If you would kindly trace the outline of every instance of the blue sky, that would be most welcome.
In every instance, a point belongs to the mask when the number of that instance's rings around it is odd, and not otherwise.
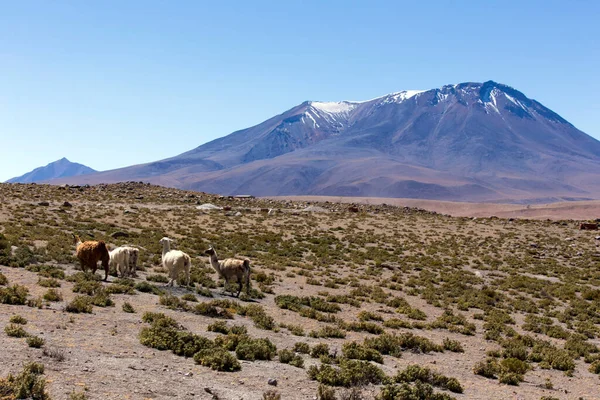
[[[305,100],[362,100],[405,89],[428,89],[456,82],[494,80],[512,86],[554,110],[589,135],[600,138],[600,22],[600,1],[336,1],[54,1],[0,0],[0,147],[0,182],[63,157],[102,170],[168,158],[234,131],[252,126]]]

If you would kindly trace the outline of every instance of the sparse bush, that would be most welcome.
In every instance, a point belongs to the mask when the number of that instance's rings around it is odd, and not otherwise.
[[[5,275],[0,272],[0,286],[3,286],[8,285],[8,280]]]
[[[319,384],[317,394],[317,399],[320,400],[337,400],[337,398],[335,394],[335,390],[332,388],[322,384]]]
[[[26,337],[29,335],[21,325],[13,324],[7,324],[4,329],[6,334],[11,337],[21,338]]]
[[[462,353],[464,352],[464,348],[462,347],[461,343],[455,340],[452,340],[446,337],[443,341],[443,346],[445,350],[449,350],[449,351],[458,353]]]
[[[65,357],[64,352],[62,349],[56,348],[44,348],[42,353],[43,355],[54,359],[59,362],[60,362],[64,361]]]
[[[228,334],[230,332],[230,328],[227,325],[225,321],[217,321],[207,327],[207,330],[210,331],[224,334]]]
[[[302,357],[298,355],[293,351],[285,349],[278,351],[278,357],[280,362],[282,363],[289,364],[296,367],[301,368],[303,368],[304,364],[304,361]]]
[[[381,354],[376,350],[367,346],[359,344],[355,342],[348,342],[343,344],[342,349],[342,353],[345,357],[349,359],[353,359],[369,361],[373,361],[378,363],[383,364],[383,358]]]
[[[382,370],[376,366],[366,361],[342,359],[338,368],[323,363],[320,367],[312,366],[308,369],[308,374],[311,379],[316,380],[320,383],[332,386],[343,386],[347,387],[370,384],[378,384],[384,381],[386,377]]]
[[[27,337],[26,341],[29,347],[38,348],[42,347],[45,343],[45,341],[44,339],[37,336],[31,336]]]
[[[66,305],[65,311],[73,313],[92,313],[93,306],[91,301],[91,297],[87,296],[76,296],[73,300]]]
[[[44,293],[43,298],[45,301],[52,302],[58,302],[63,300],[63,297],[61,293],[55,289],[54,288],[50,288]]]
[[[265,392],[264,391],[262,398],[264,400],[281,400],[281,396],[277,391],[273,390],[269,390]]]
[[[265,338],[255,339],[247,338],[239,343],[236,348],[236,354],[239,359],[252,361],[257,360],[271,360],[277,351],[276,347],[269,339]]]
[[[199,364],[209,367],[214,370],[221,371],[232,372],[240,370],[241,366],[238,360],[227,350],[220,348],[210,348],[212,349],[207,349],[197,352],[194,356],[194,361]]]
[[[38,281],[38,285],[39,285],[43,287],[56,288],[61,286],[61,283],[57,280],[53,278],[45,279],[40,278]]]
[[[309,344],[302,342],[299,342],[295,343],[293,350],[298,353],[307,354],[311,353],[310,352],[310,348]],[[328,353],[328,348],[327,351]]]
[[[127,313],[135,313],[135,310],[133,306],[128,302],[124,302],[122,306],[122,310]]]
[[[135,289],[138,291],[146,293],[152,293],[156,295],[161,295],[163,292],[156,286],[145,281],[142,281],[135,284]]]
[[[0,304],[19,305],[25,305],[27,300],[27,296],[29,292],[27,288],[21,285],[15,284],[16,285],[9,286],[5,288],[0,288]]]
[[[346,335],[345,332],[338,328],[333,327],[329,326],[325,326],[323,327],[317,331],[314,330],[310,332],[309,336],[313,337],[314,338],[345,338]]]
[[[15,324],[25,325],[27,324],[27,320],[23,317],[19,315],[14,315],[9,318],[9,322]]]
[[[50,400],[50,396],[45,389],[45,380],[42,376],[44,373],[44,366],[39,363],[33,362],[24,365],[22,372],[16,376],[10,375],[6,378],[0,380],[0,394],[3,399],[21,399]]]
[[[198,302],[198,299],[193,294],[189,293],[182,295],[181,299],[184,300],[192,302]]]
[[[169,282],[169,278],[164,275],[158,274],[152,274],[154,275],[150,275],[146,276],[146,280],[151,282],[162,283],[167,283]]]
[[[494,359],[489,358],[479,362],[475,364],[473,370],[476,375],[484,376],[484,377],[492,379],[496,379],[500,369],[497,363]]]
[[[329,355],[329,346],[324,343],[320,343],[316,345],[310,350],[310,356],[314,358],[318,358],[325,355],[325,356]]]

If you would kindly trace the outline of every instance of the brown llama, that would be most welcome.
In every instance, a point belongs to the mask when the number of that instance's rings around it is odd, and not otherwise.
[[[97,264],[100,260],[105,271],[105,276],[104,281],[107,281],[109,270],[109,263],[110,257],[109,252],[104,241],[88,241],[82,242],[78,235],[72,234],[76,243],[76,254],[82,269],[85,273],[89,267],[94,275],[97,269]]]

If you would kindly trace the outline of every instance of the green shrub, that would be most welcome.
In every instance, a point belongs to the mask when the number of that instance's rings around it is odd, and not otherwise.
[[[244,335],[247,333],[247,329],[245,326],[241,325],[232,325],[230,328],[230,333],[238,335]]]
[[[515,373],[511,372],[500,372],[499,376],[498,378],[500,383],[501,383],[509,385],[518,386],[520,382],[522,382],[524,378],[522,374]]]
[[[252,319],[256,327],[261,329],[268,330],[272,330],[275,326],[275,321],[271,316],[267,315],[262,306],[253,304],[246,307],[244,313]]]
[[[382,370],[376,366],[366,361],[342,359],[338,368],[332,366],[327,364],[323,364],[319,367],[312,365],[308,371],[308,375],[312,380],[316,380],[320,383],[331,386],[342,386],[349,387],[370,384],[378,384],[383,382],[386,378]]]
[[[156,286],[145,281],[142,281],[135,284],[135,289],[138,291],[146,293],[152,293],[156,295],[160,295],[164,292]]]
[[[248,336],[245,334],[236,334],[230,333],[223,336],[218,336],[214,341],[215,345],[223,348],[229,351],[234,351],[237,347],[240,342],[247,340]]]
[[[268,338],[253,339],[247,338],[246,340],[242,340],[236,347],[236,354],[239,359],[252,361],[257,360],[271,360],[277,351],[276,347]]]
[[[320,400],[337,400],[337,398],[335,394],[335,390],[332,388],[322,384],[319,384],[317,394],[317,399]]]
[[[155,275],[150,275],[146,276],[146,280],[152,282],[163,283],[167,283],[169,282],[169,278],[164,275],[158,274],[153,274]]]
[[[87,296],[77,296],[65,306],[65,311],[73,313],[92,313],[93,306],[91,301],[91,297]]]
[[[311,353],[310,352],[310,348],[309,344],[302,342],[299,342],[295,343],[293,350],[298,353],[307,354]],[[328,354],[328,350],[327,348],[327,352]]]
[[[0,272],[0,286],[3,286],[8,285],[8,280],[5,275]]]
[[[11,337],[21,338],[29,336],[28,335],[28,334],[21,325],[11,324],[7,324],[4,329],[7,335]]]
[[[343,356],[349,359],[355,359],[369,361],[374,361],[378,363],[383,364],[383,356],[376,350],[367,346],[359,344],[355,342],[345,342],[342,347],[342,352]]]
[[[269,390],[265,392],[264,391],[262,398],[262,400],[281,400],[281,396],[277,391],[273,390]]]
[[[479,362],[475,364],[473,370],[476,375],[484,376],[484,377],[492,379],[496,379],[498,373],[500,369],[498,363],[493,359],[489,358]]]
[[[321,356],[325,356],[329,355],[329,346],[324,343],[320,343],[316,345],[310,350],[310,356],[314,358],[318,358]]]
[[[431,385],[418,381],[411,385],[407,383],[403,383],[399,385],[395,384],[389,384],[384,386],[376,398],[378,400],[456,400],[456,398],[444,393],[435,393]]]
[[[0,394],[3,398],[8,400],[15,399],[21,399],[50,400],[50,396],[45,389],[46,380],[40,375],[44,375],[44,366],[39,363],[32,362],[24,365],[22,372],[16,376],[10,375],[4,379],[0,379]]]
[[[109,294],[126,294],[131,295],[135,294],[135,290],[134,290],[133,286],[125,285],[114,283],[113,284],[108,286],[104,287],[104,291]]]
[[[27,320],[23,317],[19,315],[14,315],[9,318],[9,322],[15,324],[25,325],[27,324]]]
[[[462,393],[463,389],[459,382],[456,378],[450,378],[438,373],[432,371],[426,367],[421,367],[417,365],[409,365],[406,369],[399,371],[395,378],[396,382],[400,383],[404,382],[409,383],[419,381],[425,383],[431,384],[431,385],[457,393]]]
[[[103,286],[100,282],[93,280],[81,280],[76,282],[73,288],[73,292],[78,293],[86,294],[91,297],[101,290]]]
[[[209,367],[213,370],[231,372],[240,370],[241,366],[239,362],[231,353],[224,349],[220,348],[213,348],[211,349],[207,349],[197,352],[194,356],[194,361],[199,364]]]
[[[135,313],[135,310],[133,306],[128,302],[124,302],[122,306],[122,310],[127,313]]]
[[[40,278],[38,281],[38,285],[45,287],[53,288],[60,287],[61,285],[61,283],[57,280],[53,278],[45,279]]]
[[[189,293],[182,295],[181,299],[184,300],[192,302],[198,302],[198,299],[193,294]]]
[[[61,293],[55,289],[54,288],[50,288],[44,293],[43,298],[43,299],[49,302],[58,302],[63,300],[63,297]]]
[[[600,374],[600,360],[596,360],[598,361],[595,361],[590,365],[589,370],[592,373],[596,374]]]
[[[43,346],[45,344],[45,340],[44,339],[37,336],[30,336],[28,337],[27,337],[26,341],[29,347],[35,348],[39,348]]]
[[[230,328],[227,325],[225,321],[217,321],[207,327],[207,330],[210,331],[224,334],[228,334],[230,332]]]
[[[193,357],[198,352],[202,350],[211,349],[215,348],[215,344],[210,339],[185,331],[179,331],[172,340],[170,347],[174,354],[186,357]]]
[[[0,288],[0,304],[19,305],[25,305],[27,300],[27,296],[29,292],[27,288],[20,285],[16,284],[5,288]]]
[[[346,334],[345,332],[338,328],[330,326],[325,326],[317,331],[314,330],[310,332],[309,336],[316,338],[345,338]]]
[[[455,340],[452,340],[448,338],[443,339],[443,344],[442,344],[444,349],[449,351],[458,353],[462,353],[464,352],[464,348],[462,347],[461,343]]]
[[[295,354],[295,352],[287,349],[283,349],[278,352],[278,356],[280,363],[290,364],[291,365],[299,368],[303,368],[304,364],[303,358],[299,355]]]

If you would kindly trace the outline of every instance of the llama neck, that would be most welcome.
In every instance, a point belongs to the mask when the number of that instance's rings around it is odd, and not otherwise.
[[[164,255],[170,251],[170,244],[167,242],[166,241],[163,245],[162,255],[164,256]]]
[[[211,265],[219,274],[221,273],[220,264],[217,257],[216,253],[209,256],[209,260]]]

